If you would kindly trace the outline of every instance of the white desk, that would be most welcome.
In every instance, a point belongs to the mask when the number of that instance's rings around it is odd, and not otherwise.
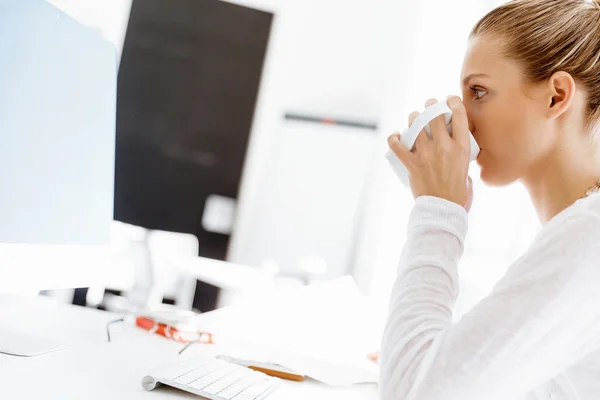
[[[111,327],[112,342],[108,343],[105,330],[105,323],[120,316],[96,310],[57,304],[54,300],[40,297],[30,298],[0,297],[0,326],[11,326],[17,331],[40,334],[67,344],[67,349],[33,358],[19,358],[0,354],[0,399],[55,399],[59,400],[102,399],[152,400],[157,399],[201,399],[197,396],[163,386],[149,392],[142,389],[140,382],[143,376],[167,364],[205,354],[217,354],[218,348],[214,345],[194,345],[178,356],[181,345],[157,335],[150,334],[134,326],[123,324],[116,324]],[[298,383],[284,381],[286,386],[274,393],[273,400],[314,399],[329,399],[362,400],[378,398],[376,385],[359,385],[344,389],[330,388],[313,381]],[[219,314],[206,313],[207,321]]]

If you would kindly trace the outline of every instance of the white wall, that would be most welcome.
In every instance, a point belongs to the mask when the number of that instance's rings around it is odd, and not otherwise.
[[[322,258],[329,264],[329,276],[350,272],[359,232],[358,227],[374,162],[384,151],[379,148],[388,127],[381,124],[383,111],[398,93],[406,93],[407,81],[394,78],[408,75],[412,65],[408,60],[412,45],[411,28],[420,7],[419,3],[382,0],[367,2],[349,2],[340,0],[287,2],[278,9],[261,90],[240,196],[238,216],[229,254],[230,260],[259,266],[266,261],[274,261],[285,269],[293,268],[303,258]],[[282,118],[285,110],[378,122],[381,128],[373,136],[354,130],[285,123]],[[288,182],[281,172],[289,164],[292,158],[296,169],[289,169]],[[393,94],[390,85],[399,91]],[[401,82],[400,86],[390,83],[394,81]]]

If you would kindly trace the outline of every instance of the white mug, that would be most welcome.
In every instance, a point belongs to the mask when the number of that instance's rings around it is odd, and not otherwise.
[[[418,135],[424,129],[429,137],[432,138],[429,122],[435,118],[443,114],[446,122],[448,132],[452,135],[452,128],[451,124],[452,112],[446,102],[438,102],[425,109],[415,120],[411,126],[400,133],[400,141],[405,147],[412,150]],[[394,171],[403,184],[408,187],[410,184],[410,177],[406,168],[390,149],[385,156]],[[480,151],[479,147],[471,133],[469,133],[470,137],[470,162],[476,159]]]

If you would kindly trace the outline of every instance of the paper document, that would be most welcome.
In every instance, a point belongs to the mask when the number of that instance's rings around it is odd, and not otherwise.
[[[228,342],[245,346],[259,352],[255,357],[263,361],[274,362],[330,385],[341,386],[359,383],[378,382],[378,366],[367,358],[367,354],[378,350],[384,321],[380,312],[374,311],[366,299],[358,290],[352,278],[346,277],[312,285],[288,292],[273,298],[254,301],[231,307],[226,312],[227,316],[221,315],[210,328],[217,337],[226,338]]]

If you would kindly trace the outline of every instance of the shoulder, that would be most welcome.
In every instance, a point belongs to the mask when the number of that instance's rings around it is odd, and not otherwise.
[[[540,231],[523,257],[531,261],[535,260],[534,264],[541,268],[543,274],[554,272],[572,277],[583,276],[594,277],[600,279],[600,194],[578,201],[555,217]]]
[[[580,242],[593,244],[595,239],[600,239],[600,193],[587,198],[581,199],[560,213],[547,223],[545,227],[541,230],[532,244],[543,245],[559,240],[562,242],[575,244]],[[600,251],[600,240],[596,246]]]

